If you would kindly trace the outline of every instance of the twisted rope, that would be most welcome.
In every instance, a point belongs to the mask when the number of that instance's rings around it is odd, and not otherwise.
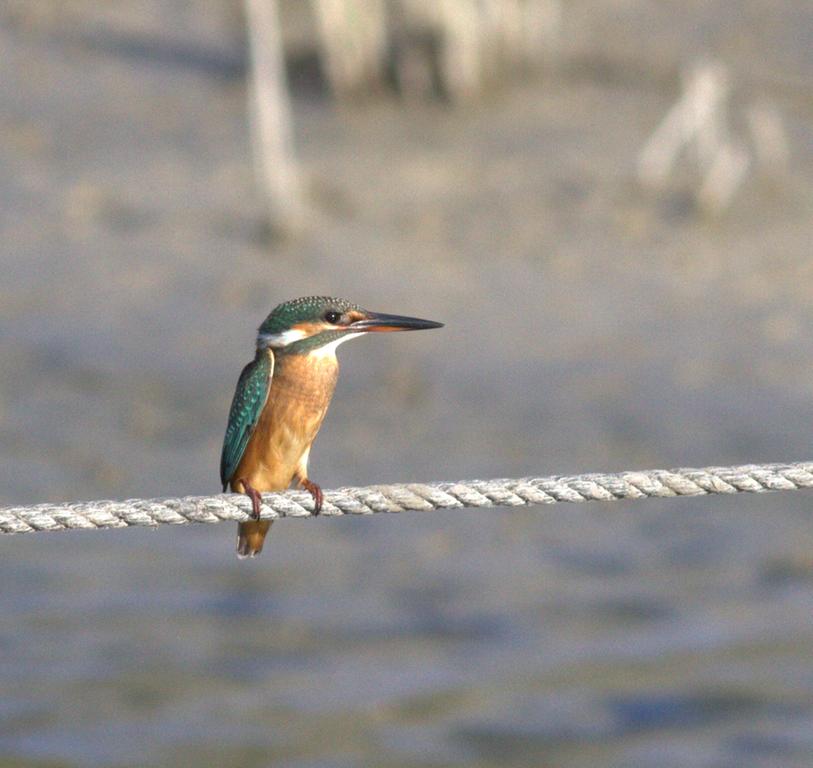
[[[589,474],[573,476],[389,485],[337,489],[325,491],[322,513],[329,516],[476,507],[508,507],[565,502],[610,501],[626,499],[661,498],[791,490],[813,487],[813,461],[788,464],[773,464],[667,470],[629,471],[612,474]],[[7,534],[74,529],[95,529],[248,520],[251,509],[250,499],[241,494],[212,495],[143,500],[75,502],[0,509],[0,533]],[[312,516],[313,504],[310,494],[300,491],[263,494],[262,517],[268,519]]]

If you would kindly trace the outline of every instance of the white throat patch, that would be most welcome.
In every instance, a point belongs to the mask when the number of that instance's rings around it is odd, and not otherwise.
[[[294,342],[304,339],[307,335],[304,331],[297,329],[290,329],[280,333],[274,334],[260,334],[258,337],[258,346],[266,346],[279,349],[283,348]]]
[[[346,341],[359,336],[364,335],[364,332],[357,332],[355,333],[349,333],[334,340],[310,352],[308,356],[312,358],[322,358],[331,356],[335,357],[335,351],[338,346]]]

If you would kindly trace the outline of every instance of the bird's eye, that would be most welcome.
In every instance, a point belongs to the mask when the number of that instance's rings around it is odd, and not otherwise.
[[[324,318],[326,322],[333,324],[337,324],[341,318],[341,313],[331,310],[325,313]]]

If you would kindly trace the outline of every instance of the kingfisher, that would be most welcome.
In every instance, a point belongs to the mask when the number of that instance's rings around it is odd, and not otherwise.
[[[260,519],[261,491],[285,491],[293,482],[310,493],[314,502],[314,514],[319,515],[324,497],[320,487],[308,478],[308,461],[311,447],[328,409],[338,376],[337,347],[344,342],[371,332],[389,332],[442,328],[442,323],[416,318],[368,311],[344,299],[321,296],[294,299],[278,305],[258,328],[255,358],[245,366],[239,378],[231,406],[221,454],[220,475],[223,488],[246,494],[252,501],[252,520],[239,523],[237,545],[238,558],[254,557],[261,552],[272,521]]]

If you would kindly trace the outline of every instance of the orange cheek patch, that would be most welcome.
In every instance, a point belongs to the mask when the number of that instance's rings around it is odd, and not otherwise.
[[[292,326],[291,330],[297,331],[303,334],[303,339],[314,335],[326,329],[332,327],[326,323],[320,322],[304,322]]]

